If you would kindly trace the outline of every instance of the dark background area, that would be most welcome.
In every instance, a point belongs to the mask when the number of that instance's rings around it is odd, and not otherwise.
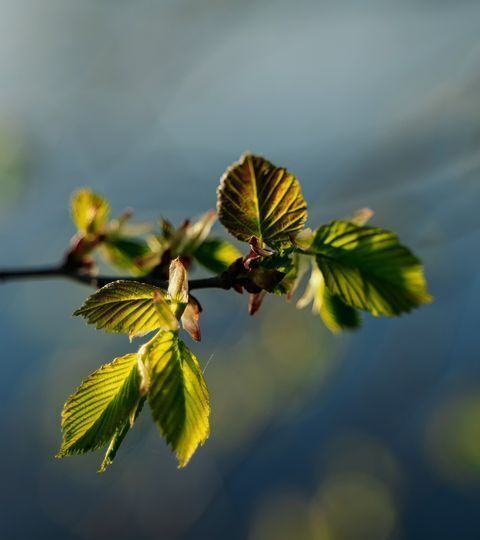
[[[362,331],[332,336],[317,318],[277,298],[268,299],[258,316],[248,318],[245,297],[218,291],[201,291],[204,341],[192,347],[206,370],[212,405],[212,436],[184,471],[179,469],[146,413],[125,442],[113,467],[104,475],[95,474],[101,455],[54,460],[60,441],[60,411],[66,398],[82,379],[101,364],[136,347],[124,336],[100,333],[70,315],[90,291],[86,287],[58,280],[0,285],[1,376],[0,381],[0,521],[3,539],[216,539],[289,540],[476,539],[480,537],[480,375],[478,322],[480,241],[480,3],[476,1],[253,1],[0,0],[0,267],[57,262],[73,232],[67,203],[73,189],[86,185],[104,194],[118,212],[132,206],[139,221],[165,216],[177,223],[215,206],[215,189],[223,169],[248,149],[294,171],[309,202],[309,226],[349,215],[365,205],[376,210],[373,223],[394,230],[423,260],[434,303],[398,320],[366,318]]]

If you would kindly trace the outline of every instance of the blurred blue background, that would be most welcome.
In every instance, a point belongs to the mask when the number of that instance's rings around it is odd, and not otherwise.
[[[104,334],[69,316],[90,290],[64,281],[19,282],[0,285],[1,380],[0,511],[2,539],[220,539],[287,540],[478,539],[480,535],[480,377],[478,315],[480,249],[480,4],[477,0],[307,1],[0,0],[0,267],[57,262],[74,231],[68,213],[68,198],[75,188],[87,185],[106,195],[117,211],[133,206],[140,222],[163,215],[177,223],[215,206],[215,189],[223,169],[248,149],[296,172],[310,205],[309,224],[314,226],[368,205],[376,211],[373,223],[395,230],[424,260],[434,304],[395,320],[365,318],[364,329],[351,335],[331,336],[318,319],[277,298],[269,299],[257,317],[248,318],[245,298],[220,291],[201,291],[204,341],[193,347],[205,369],[212,402],[212,436],[184,471],[179,469],[146,413],[125,442],[113,467],[104,475],[95,474],[101,455],[54,460],[60,441],[59,417],[64,400],[82,379],[101,364],[136,347],[123,336]]]

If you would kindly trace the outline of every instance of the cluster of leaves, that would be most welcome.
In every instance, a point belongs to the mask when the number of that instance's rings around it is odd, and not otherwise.
[[[217,209],[219,221],[235,238],[249,245],[245,257],[229,242],[208,236],[216,216],[212,211],[193,224],[186,220],[178,229],[162,218],[159,232],[128,225],[129,213],[109,222],[109,206],[103,198],[87,189],[79,192],[73,197],[72,212],[78,231],[65,263],[89,273],[94,270],[93,254],[97,248],[108,262],[139,277],[135,280],[115,280],[93,294],[76,313],[105,331],[126,333],[132,338],[156,331],[155,335],[134,354],[129,354],[103,366],[86,379],[66,403],[62,415],[63,440],[59,457],[108,447],[100,471],[111,463],[122,441],[147,400],[161,433],[176,454],[180,466],[186,465],[198,446],[204,443],[209,433],[209,396],[199,361],[179,337],[180,325],[196,340],[200,339],[199,316],[202,307],[189,292],[188,271],[194,262],[219,275],[219,286],[249,292],[249,312],[255,313],[268,293],[292,297],[306,273],[310,274],[305,292],[296,305],[301,309],[312,302],[313,309],[333,332],[356,328],[361,324],[360,311],[366,311],[376,316],[396,316],[431,301],[420,261],[392,232],[365,225],[372,213],[364,209],[348,220],[333,221],[314,230],[305,228],[307,208],[297,177],[285,169],[277,167],[262,157],[246,154],[223,174],[218,191]],[[155,278],[168,280],[168,288],[155,285]]]

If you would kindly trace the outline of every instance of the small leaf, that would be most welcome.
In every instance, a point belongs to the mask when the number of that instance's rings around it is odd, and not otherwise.
[[[172,246],[174,252],[184,257],[191,257],[208,236],[215,220],[216,220],[216,212],[212,210],[202,216],[199,220],[194,223],[189,225],[182,230],[183,234],[179,237],[179,246]]]
[[[151,251],[144,240],[124,237],[115,237],[108,237],[102,246],[102,251],[105,258],[110,264],[117,267],[131,272],[135,275],[143,272],[143,258]]]
[[[164,317],[160,316],[153,299],[154,292],[158,291],[162,294],[157,287],[149,284],[132,281],[116,281],[105,286],[89,297],[81,308],[73,313],[77,316],[83,316],[89,324],[95,324],[97,329],[104,329],[109,332],[119,332],[126,333],[131,337],[140,336],[157,329],[171,330],[178,328],[178,322],[172,312],[165,312]]]
[[[261,260],[257,263],[258,267],[272,271],[274,270],[276,278],[273,286],[268,291],[279,295],[288,294],[290,295],[294,287],[299,267],[298,266],[298,261],[301,256],[294,253],[285,252],[282,254],[275,253]]]
[[[313,313],[320,314],[324,296],[325,285],[325,281],[322,274],[313,260],[311,264],[312,268],[310,277],[305,291],[301,298],[298,300],[296,305],[297,309],[302,309],[312,303],[312,309]]]
[[[63,439],[60,451],[57,457],[62,457],[68,455],[79,454],[98,449],[106,445],[123,430],[125,424],[131,422],[142,396],[140,392],[141,376],[137,366],[138,354],[127,354],[100,368],[87,378],[67,401],[62,412],[62,425]]]
[[[230,265],[236,260],[242,256],[239,250],[225,240],[213,239],[207,239],[198,247],[194,253],[194,257],[202,266],[211,271],[219,274],[227,270]]]
[[[175,452],[180,468],[185,466],[199,445],[203,444],[209,435],[209,416],[210,412],[208,392],[200,366],[195,357],[174,332],[166,332],[159,335],[147,348],[145,353],[151,381],[148,398],[154,419],[167,442]]]
[[[251,282],[257,287],[263,290],[270,292],[274,292],[276,288],[281,282],[285,278],[285,273],[275,269],[270,269],[263,267],[259,266],[250,270],[246,275]]]
[[[287,294],[288,301],[292,298],[309,267],[309,257],[306,256],[299,253],[294,253],[292,259],[292,266],[287,272],[284,278],[280,283],[275,291],[278,294]]]
[[[83,189],[78,191],[72,196],[71,205],[71,211],[73,220],[78,230],[85,234],[91,233],[96,234],[104,231],[106,225],[108,220],[110,208],[108,202],[101,196],[88,189]]]
[[[393,233],[378,228],[358,226],[350,222],[342,221],[335,221],[318,229],[310,251],[316,253],[316,259],[330,292],[340,297],[347,305],[370,312],[374,315],[394,316],[431,301],[431,297],[427,290],[422,266],[418,258],[413,255],[411,251],[399,243],[398,237]]]
[[[276,167],[262,157],[246,154],[223,174],[218,192],[217,208],[220,221],[232,235],[241,240],[247,242],[254,237],[274,248],[287,247],[292,245],[291,239],[303,226],[307,218],[306,204],[301,192],[300,185],[296,177],[285,169]]]

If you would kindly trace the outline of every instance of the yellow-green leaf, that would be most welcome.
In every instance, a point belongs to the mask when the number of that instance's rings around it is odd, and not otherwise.
[[[345,221],[334,221],[329,224],[321,227],[317,231],[310,251],[316,254],[316,259],[330,292],[340,297],[347,305],[370,312],[374,315],[394,316],[429,302],[433,299],[428,292],[421,263],[413,253],[400,243],[396,234],[378,228],[361,226]]]
[[[133,422],[137,408],[142,397],[141,390],[142,377],[137,367],[138,354],[128,354],[103,366],[83,381],[74,394],[70,396],[62,411],[62,427],[63,439],[60,451],[57,457],[62,457],[68,455],[79,454],[98,449],[107,445],[124,429],[125,425]]]
[[[126,333],[131,337],[140,336],[157,329],[174,330],[178,328],[178,321],[171,309],[164,309],[165,300],[164,295],[158,288],[149,284],[132,281],[115,281],[105,286],[89,297],[81,308],[73,314],[83,316],[89,324],[95,324],[97,329],[104,329],[109,332],[119,332]],[[157,304],[163,300],[161,309]],[[154,301],[154,292],[159,292],[156,296]]]
[[[236,260],[242,256],[242,255],[238,249],[230,243],[224,240],[216,239],[207,239],[195,250],[194,257],[199,263],[207,269],[215,273],[222,273]]]
[[[71,207],[72,218],[78,230],[84,234],[91,233],[96,234],[104,231],[106,225],[108,220],[110,208],[108,202],[100,195],[88,189],[83,189],[78,191],[72,196]]]
[[[180,468],[185,466],[199,445],[203,444],[209,435],[209,418],[210,410],[208,392],[199,363],[192,353],[173,331],[160,334],[145,350],[145,363],[149,371],[150,383],[148,398],[154,419],[158,426],[160,431],[177,456]]]
[[[146,398],[142,397],[139,401],[134,413],[131,414],[129,419],[118,427],[107,448],[104,458],[98,471],[99,473],[103,473],[113,462],[120,447],[124,439],[132,427],[133,423],[136,419],[141,411]]]
[[[249,241],[253,236],[275,248],[290,246],[292,237],[302,229],[307,217],[306,204],[301,192],[300,184],[294,175],[285,169],[277,167],[262,157],[246,154],[223,174],[219,188],[217,208],[220,221],[232,235],[243,241]]]

